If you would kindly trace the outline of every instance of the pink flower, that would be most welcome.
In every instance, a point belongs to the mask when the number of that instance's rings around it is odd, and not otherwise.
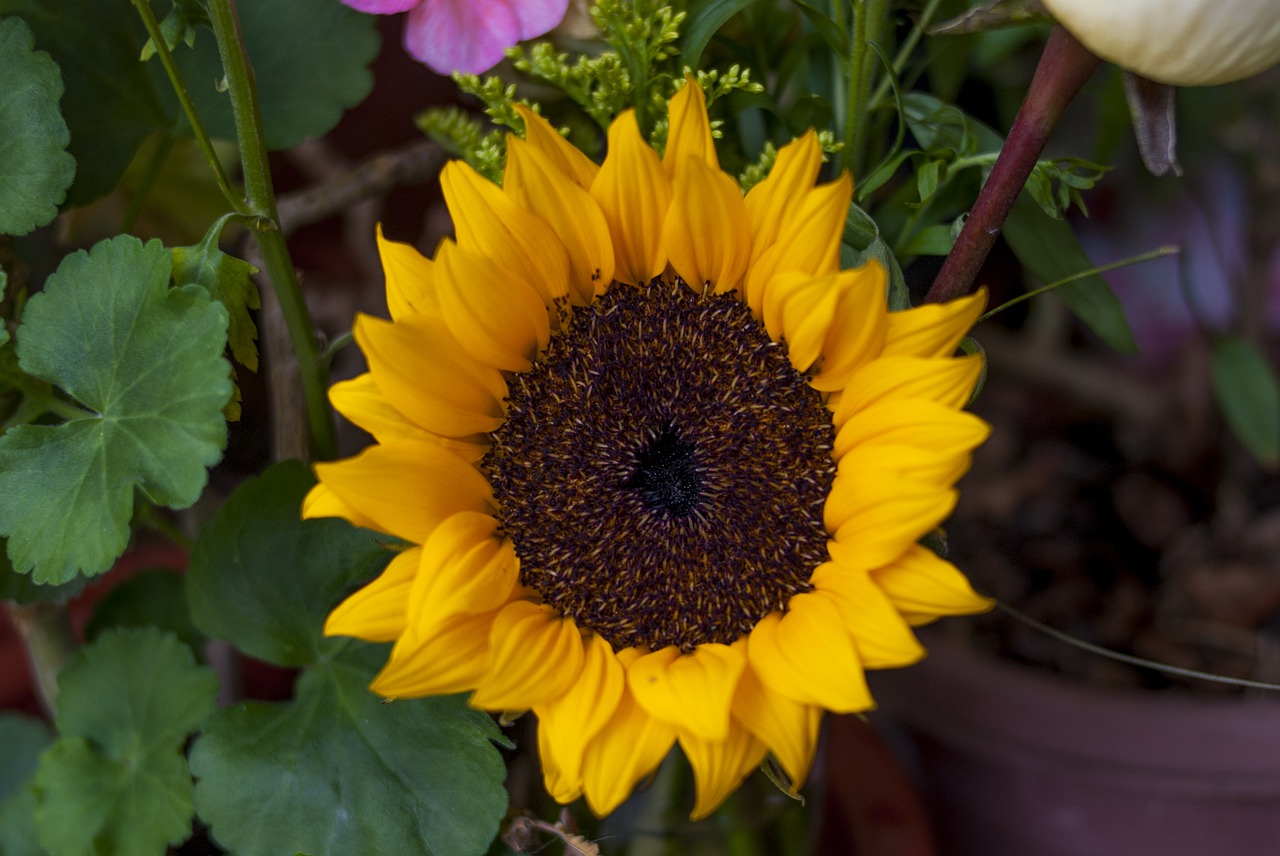
[[[438,73],[448,74],[454,70],[475,73],[487,71],[503,59],[505,49],[520,41],[543,35],[559,24],[565,15],[568,0],[341,0],[345,5],[363,12],[377,14],[409,13],[404,35],[406,51]]]

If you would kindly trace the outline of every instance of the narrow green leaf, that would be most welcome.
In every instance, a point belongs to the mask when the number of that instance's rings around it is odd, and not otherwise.
[[[1223,414],[1234,432],[1260,463],[1273,470],[1280,465],[1280,383],[1273,368],[1262,353],[1251,343],[1239,337],[1232,336],[1217,340],[1213,348],[1212,371],[1214,391]]]
[[[26,22],[18,18],[0,18],[0,105],[0,233],[21,235],[52,221],[75,175],[76,161],[66,150],[70,135],[58,105],[63,93],[62,77],[57,65],[47,53],[34,50],[34,36]]]
[[[240,486],[200,535],[192,551],[186,588],[195,625],[210,636],[227,640],[249,655],[286,667],[313,663],[345,644],[342,640],[324,639],[321,632],[325,616],[354,584],[374,578],[394,554],[372,533],[337,519],[301,520],[302,499],[315,481],[306,465],[295,461],[277,465]]]
[[[944,162],[937,160],[928,160],[917,170],[917,190],[921,202],[928,200],[937,190]]]
[[[681,59],[684,64],[692,68],[697,68],[704,50],[712,37],[734,15],[749,5],[753,0],[696,0],[688,10],[681,53]]]
[[[904,257],[924,255],[939,256],[945,256],[951,251],[955,240],[951,224],[936,224],[919,230],[912,237],[903,251]]]
[[[35,782],[41,799],[36,814],[41,844],[54,856],[82,856],[87,853],[157,854],[188,837],[193,809],[191,780],[181,749],[188,735],[213,712],[218,683],[212,670],[196,665],[191,651],[171,635],[149,628],[112,630],[81,650],[61,674],[57,724],[61,739],[41,758]]]
[[[17,353],[24,372],[57,385],[86,409],[85,415],[58,425],[20,425],[0,437],[0,535],[8,537],[8,553],[15,569],[42,583],[68,581],[79,573],[91,575],[106,571],[127,543],[134,488],[140,488],[153,503],[179,508],[196,501],[207,479],[206,467],[218,461],[227,433],[221,410],[230,395],[229,365],[223,358],[227,312],[200,287],[169,289],[170,259],[163,246],[123,235],[67,257],[46,283],[45,291],[29,300],[17,336]]]
[[[357,648],[358,654],[325,663],[305,673],[297,685],[297,697],[290,703],[243,703],[215,714],[192,750],[189,766],[197,779],[196,810],[219,844],[241,856],[267,856],[303,852],[320,856],[346,856],[359,853],[422,856],[484,854],[506,809],[505,767],[492,741],[502,739],[490,717],[468,708],[461,696],[382,702],[366,688],[384,654],[381,649]]]
[[[251,277],[258,269],[247,262],[222,252],[219,247],[219,237],[228,217],[222,217],[210,228],[200,243],[194,246],[172,248],[174,281],[178,285],[196,284],[202,286],[227,309],[229,316],[228,339],[232,354],[239,363],[252,371],[256,371],[258,365],[257,330],[249,311],[260,308],[260,300],[257,288]]]
[[[910,307],[910,297],[901,268],[892,252],[882,239],[878,226],[868,214],[855,204],[850,206],[840,250],[841,269],[859,267],[872,258],[884,266],[888,274],[887,303],[890,311],[899,311]]]
[[[1025,191],[1019,196],[1003,229],[1003,236],[1021,263],[1041,281],[1050,283],[1065,279],[1094,266],[1079,244],[1068,223],[1049,217]],[[1062,286],[1054,291],[1090,329],[1112,348],[1123,353],[1135,353],[1137,348],[1121,304],[1102,276],[1095,275]]]
[[[849,52],[849,36],[839,28],[825,8],[825,3],[820,5],[812,0],[792,0],[833,53],[838,57],[847,56]]]

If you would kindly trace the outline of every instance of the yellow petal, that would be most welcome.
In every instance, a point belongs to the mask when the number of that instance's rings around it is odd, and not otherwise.
[[[322,483],[314,486],[304,498],[301,515],[303,519],[313,519],[331,517],[338,517],[364,528],[377,528],[373,520],[343,500],[329,487]]]
[[[335,409],[351,422],[379,439],[397,439],[425,440],[430,435],[423,428],[410,420],[387,400],[379,388],[371,373],[365,373],[352,379],[336,383],[329,389],[329,398]]]
[[[438,315],[439,307],[434,288],[434,263],[408,244],[386,240],[380,222],[376,228],[376,239],[385,278],[386,296],[392,318],[397,320],[416,314]]]
[[[927,623],[941,616],[975,614],[989,610],[995,602],[976,593],[962,573],[951,564],[923,546],[915,545],[893,563],[871,571],[871,578],[910,624],[917,625]]]
[[[524,279],[531,285],[547,307],[552,307],[558,299],[567,296],[569,265],[566,252],[551,228],[532,213],[522,208],[498,187],[461,161],[453,161],[446,165],[440,175],[441,184],[454,225],[459,246],[487,258],[507,272],[506,277]]]
[[[811,767],[819,737],[822,709],[817,706],[796,701],[771,689],[762,683],[751,668],[746,668],[739,682],[733,704],[733,716],[758,737],[774,755],[797,789],[804,783]]]
[[[704,91],[692,75],[686,75],[685,83],[669,102],[669,128],[666,147],[663,158],[664,171],[669,178],[674,178],[685,170],[691,157],[714,171],[719,172],[719,165],[710,126]]]
[[[377,578],[348,597],[329,614],[324,626],[324,634],[330,636],[348,636],[375,642],[392,642],[404,632],[409,591],[417,574],[422,550],[417,547],[412,547],[397,554]]]
[[[663,228],[663,239],[672,267],[696,291],[701,292],[708,283],[718,294],[731,291],[740,285],[750,259],[750,241],[744,204],[738,184],[729,176],[688,155],[688,162],[674,180],[672,205]]]
[[[491,654],[486,673],[471,699],[471,704],[478,708],[494,711],[529,709],[561,696],[580,677],[584,660],[584,641],[573,620],[561,617],[550,605],[516,601],[503,608],[495,618],[491,635]]]
[[[775,243],[784,224],[790,219],[813,186],[822,165],[822,155],[815,130],[809,129],[803,136],[782,147],[779,151],[769,175],[753,187],[746,196],[745,202],[753,245],[752,263],[756,261],[762,252]]]
[[[584,665],[580,678],[562,695],[534,709],[539,721],[538,731],[540,751],[548,791],[560,802],[572,801],[582,790],[582,764],[586,746],[605,726],[616,710],[624,692],[625,678],[624,671],[610,644],[597,634],[587,639]]]
[[[674,726],[650,716],[625,689],[612,716],[596,737],[588,743],[583,756],[583,793],[592,811],[598,816],[608,815],[627,798],[636,784],[655,770],[666,756],[675,742],[676,732]],[[625,649],[616,655],[625,669],[638,655],[635,649]]]
[[[590,188],[600,167],[566,139],[545,119],[522,104],[514,104],[515,109],[525,121],[525,138],[529,144],[548,156],[559,170],[569,177],[580,187],[585,190]]]
[[[883,356],[947,357],[953,355],[956,348],[986,307],[986,289],[981,287],[975,293],[944,304],[930,304],[890,314]]]
[[[982,371],[983,359],[976,355],[967,357],[930,359],[907,357],[885,357],[857,369],[848,380],[838,405],[834,410],[833,421],[837,430],[856,414],[877,403],[913,399],[928,401],[952,409],[958,409],[967,403]]]
[[[832,455],[838,460],[851,449],[865,445],[905,445],[931,450],[938,454],[961,455],[971,452],[990,435],[990,425],[968,412],[953,410],[925,399],[885,400],[865,409],[856,418],[846,421],[837,432]]]
[[[435,628],[431,635],[423,637],[409,629],[396,643],[386,664],[370,686],[371,691],[388,698],[403,698],[456,693],[471,689],[483,676],[489,649],[489,636],[494,614],[459,615],[443,626]]]
[[[672,199],[671,183],[663,172],[658,156],[644,141],[640,134],[633,110],[626,110],[615,119],[608,131],[608,154],[590,189],[590,194],[601,209],[612,235],[616,265],[615,279],[632,284],[644,284],[663,272],[668,260],[662,240],[663,227]]]
[[[460,346],[442,320],[418,317],[392,324],[368,315],[358,315],[354,327],[354,336],[370,365],[371,373],[379,391],[393,407],[417,425],[444,436],[461,437],[494,431],[504,419],[503,401],[507,394],[507,386],[500,371],[488,365],[480,364]]]
[[[709,740],[685,731],[680,732],[679,741],[694,771],[696,787],[695,806],[691,814],[691,820],[701,820],[716,810],[724,801],[761,762],[767,751],[765,745],[740,723],[734,722],[724,740]]]
[[[880,567],[898,559],[917,541],[940,524],[953,511],[957,496],[956,491],[904,481],[888,497],[877,503],[865,496],[843,490],[837,495],[835,486],[824,507],[824,520],[834,539],[827,545],[831,556],[843,564],[865,568]]]
[[[827,562],[815,569],[810,580],[816,590],[830,596],[853,640],[858,657],[864,668],[891,668],[909,665],[923,659],[925,652],[914,634],[885,594],[875,583],[864,569],[842,566],[834,562]]]
[[[422,570],[410,591],[407,620],[422,632],[443,623],[456,614],[476,614],[493,612],[509,603],[518,585],[517,563],[513,543],[499,535],[497,521],[492,515],[473,512],[461,512],[441,522],[422,546]]]
[[[373,528],[421,544],[436,526],[449,516],[462,511],[492,512],[493,508],[492,492],[487,480],[475,467],[438,445],[424,442],[401,441],[368,447],[356,457],[337,462],[316,464],[315,469],[319,480],[329,487],[342,501],[368,515]]]
[[[528,372],[538,352],[548,344],[550,336],[550,320],[543,302],[524,279],[511,276],[486,256],[470,252],[446,240],[437,254],[437,282],[443,316],[459,345],[474,358],[485,365],[505,371]]]
[[[887,275],[879,262],[871,261],[861,267],[839,274],[839,300],[833,320],[822,346],[822,359],[814,368],[814,374],[808,383],[816,389],[826,392],[844,389],[857,369],[874,361],[881,354],[889,321],[884,305],[887,281]]]
[[[809,385],[824,391],[842,388],[855,368],[873,359],[882,346],[885,326],[884,285],[881,279],[866,275],[864,267],[815,278],[803,273],[787,272],[774,276],[764,294],[762,318],[771,336],[787,342],[789,359],[798,372],[814,372]]]
[[[552,227],[567,250],[570,266],[571,297],[576,304],[585,306],[604,291],[614,277],[614,250],[609,228],[602,212],[586,190],[568,181],[545,154],[517,137],[509,136],[508,140],[504,187],[525,208],[533,212]]]
[[[813,593],[803,593],[792,597],[786,614],[770,613],[758,623],[749,636],[748,651],[750,667],[767,687],[801,703],[816,705],[835,712],[859,712],[868,710],[874,705],[852,642],[834,605],[828,600]]]
[[[754,308],[760,305],[761,294],[777,272],[796,271],[816,276],[833,273],[839,270],[839,248],[852,195],[852,180],[846,172],[836,181],[805,191],[791,216],[784,221],[772,245],[753,255],[745,291],[746,303]],[[884,303],[883,287],[879,298]]]
[[[651,715],[705,739],[714,741],[726,739],[729,726],[729,711],[737,681],[745,665],[745,659],[740,651],[719,643],[706,643],[697,646],[691,653],[683,654],[673,646],[639,657],[627,670],[628,685],[637,702]]]

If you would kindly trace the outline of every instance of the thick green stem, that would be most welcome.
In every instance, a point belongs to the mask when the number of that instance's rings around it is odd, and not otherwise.
[[[321,459],[334,458],[337,452],[334,424],[326,393],[326,380],[321,363],[318,341],[279,222],[254,77],[245,51],[233,0],[209,0],[208,7],[223,64],[233,109],[249,207],[258,220],[254,230],[273,289],[279,302],[296,356],[306,399],[314,454]]]
[[[23,642],[45,711],[52,716],[55,712],[58,693],[57,676],[74,654],[77,646],[65,606],[46,603],[35,603],[28,605],[9,604],[10,614]]]
[[[1017,199],[1046,144],[1050,134],[1072,100],[1101,62],[1061,26],[1054,26],[1024,101],[991,173],[983,187],[955,244],[926,297],[927,302],[941,302],[953,299],[969,292],[1014,203]]]
[[[198,145],[214,174],[216,183],[231,207],[240,214],[249,214],[243,196],[232,188],[210,139],[199,118],[186,86],[148,0],[133,0],[133,4],[141,17],[194,135]]]

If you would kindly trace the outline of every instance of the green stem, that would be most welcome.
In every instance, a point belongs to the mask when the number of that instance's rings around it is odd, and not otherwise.
[[[121,223],[119,232],[126,233],[131,232],[159,175],[162,170],[175,143],[173,136],[165,135],[159,142],[148,163],[147,169],[135,190]]]
[[[896,54],[892,64],[893,75],[900,75],[916,46],[931,22],[942,0],[929,0]],[[886,76],[877,86],[867,105],[868,112],[878,107],[890,90],[892,83],[891,78]]]
[[[944,302],[966,294],[972,289],[977,276],[1006,219],[1046,144],[1050,134],[1074,97],[1101,62],[1061,26],[1054,26],[1023,103],[998,158],[973,207],[952,250],[925,298],[927,302]]]
[[[51,715],[55,712],[58,693],[57,676],[74,654],[77,647],[66,606],[49,603],[34,603],[27,605],[9,604],[10,614],[21,638],[46,711]]]
[[[279,222],[254,77],[247,57],[233,0],[209,0],[208,7],[223,64],[232,104],[250,212],[259,218],[254,232],[274,291],[280,305],[295,352],[306,399],[314,454],[321,459],[332,459],[338,452],[333,418],[326,395],[326,381],[319,356],[319,344]]]
[[[157,20],[148,0],[133,0],[133,4],[141,17],[195,137],[197,143],[214,174],[216,183],[233,210],[243,214],[250,213],[241,194],[232,188],[210,139],[199,117],[175,60],[164,38]]]
[[[866,35],[867,0],[856,0],[852,9],[852,29],[849,60],[846,74],[847,85],[843,140],[842,165],[844,171],[853,172],[860,157],[857,149],[860,142],[858,138],[862,106],[859,102],[862,87],[862,76],[865,70],[868,50]]]
[[[1039,288],[1020,295],[984,313],[975,324],[979,323],[1015,305],[1068,284],[1105,272],[1181,253],[1182,247],[1174,245],[1166,245],[1138,255],[1105,265],[1085,270]]]

